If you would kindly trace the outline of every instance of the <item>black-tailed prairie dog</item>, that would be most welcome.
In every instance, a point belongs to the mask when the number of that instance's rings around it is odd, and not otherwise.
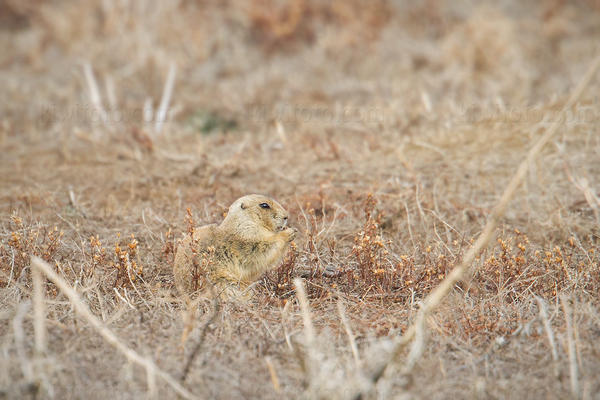
[[[222,223],[203,226],[186,235],[179,243],[175,257],[173,269],[176,287],[183,294],[191,294],[202,286],[198,278],[207,278],[210,283],[214,284],[218,292],[231,295],[245,289],[267,271],[277,267],[295,236],[296,230],[287,226],[288,213],[277,201],[265,196],[253,194],[239,198],[231,205]]]

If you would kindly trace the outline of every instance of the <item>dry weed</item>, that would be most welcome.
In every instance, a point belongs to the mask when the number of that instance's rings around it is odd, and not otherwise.
[[[568,112],[550,145],[528,164],[528,172],[493,235],[495,241],[472,256],[474,275],[451,286],[448,301],[425,317],[418,309],[473,247],[509,179],[529,148],[557,119],[570,91],[598,50],[600,15],[594,1],[488,2],[333,1],[173,2],[21,2],[0,0],[0,82],[5,92],[0,104],[0,318],[0,397],[78,398],[94,392],[111,397],[172,396],[171,388],[158,384],[158,370],[176,377],[185,369],[185,387],[201,398],[347,398],[360,393],[365,398],[568,398],[594,398],[600,393],[598,340],[600,275],[597,178],[600,174],[597,81]],[[184,304],[173,286],[171,269],[178,238],[202,223],[216,222],[227,205],[245,193],[266,193],[281,201],[300,233],[287,257],[257,285],[257,296],[246,304],[224,302],[214,314],[208,304]],[[42,258],[64,285],[30,278],[30,255]],[[201,289],[211,254],[196,254],[195,285]],[[400,333],[420,332],[413,348],[391,346]],[[393,351],[407,363],[376,369]],[[302,293],[292,283],[303,277]]]

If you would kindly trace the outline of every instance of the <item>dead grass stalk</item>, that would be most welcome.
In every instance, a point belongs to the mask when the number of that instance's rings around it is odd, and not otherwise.
[[[60,289],[67,297],[76,311],[80,316],[91,324],[94,328],[108,343],[112,345],[130,361],[141,366],[149,373],[153,372],[170,386],[173,390],[186,399],[197,399],[197,397],[186,389],[167,373],[158,368],[151,359],[145,358],[127,346],[108,328],[95,316],[91,312],[74,289],[61,277],[54,271],[50,265],[38,257],[32,256],[32,267],[36,268],[40,271]],[[149,388],[152,389],[151,380],[149,382]]]
[[[579,399],[580,397],[579,379],[576,350],[576,346],[573,323],[573,317],[571,309],[569,305],[569,299],[564,295],[561,296],[561,301],[565,318],[567,334],[569,365],[569,370],[571,389],[571,395],[573,399]]]

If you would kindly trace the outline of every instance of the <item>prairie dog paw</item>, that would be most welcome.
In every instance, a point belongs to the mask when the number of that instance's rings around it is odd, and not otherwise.
[[[294,228],[288,227],[282,231],[282,233],[286,239],[287,242],[290,242],[294,240],[296,236],[297,232],[298,231]]]

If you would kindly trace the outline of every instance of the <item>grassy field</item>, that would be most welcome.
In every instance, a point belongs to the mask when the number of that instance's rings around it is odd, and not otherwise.
[[[520,2],[384,1],[255,0],[251,1],[0,1],[0,327],[0,398],[176,398],[176,386],[199,398],[445,399],[600,398],[600,75],[589,82],[575,106],[560,114],[570,94],[600,52],[600,4],[596,0]],[[176,295],[171,270],[176,243],[191,226],[219,222],[233,200],[250,192],[271,195],[287,208],[299,234],[283,265],[259,281],[253,301],[240,303],[203,299],[189,305]],[[493,233],[492,241],[478,252],[467,273],[425,318],[418,319],[421,301],[449,275],[477,240],[507,185],[533,144],[557,122],[560,128],[532,163]],[[40,257],[67,283],[67,290],[44,278],[35,292],[30,255]],[[414,322],[419,328],[415,343],[400,349],[380,377],[374,374]],[[307,301],[293,284],[300,277]],[[81,301],[66,295],[74,287]]]

